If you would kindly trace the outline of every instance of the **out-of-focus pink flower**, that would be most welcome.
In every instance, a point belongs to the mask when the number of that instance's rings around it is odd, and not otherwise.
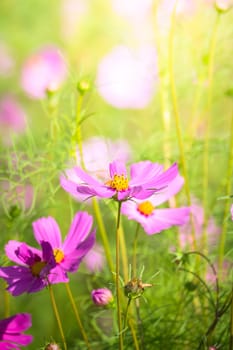
[[[193,203],[190,208],[191,208],[191,213],[192,213],[195,232],[195,237],[197,241],[197,243],[201,243],[201,241],[204,229],[204,209],[199,203],[197,199],[193,199]],[[180,242],[181,248],[184,248],[192,244],[192,227],[191,222],[188,223],[180,227],[179,232]],[[220,228],[216,225],[214,218],[211,217],[208,222],[208,224],[206,230],[208,238],[208,245],[211,246],[215,245],[218,240],[220,232]]]
[[[26,127],[26,117],[24,112],[22,108],[14,97],[10,95],[6,95],[1,97],[0,102],[0,133],[4,144],[9,145],[11,144],[11,135],[14,134],[21,134],[25,131]]]
[[[163,0],[159,5],[157,11],[157,22],[159,30],[162,33],[167,33],[170,27],[171,18],[176,2],[176,0]],[[179,16],[185,15],[188,16],[194,13],[196,9],[196,2],[193,0],[179,0],[177,1],[176,10],[176,15]]]
[[[112,303],[114,298],[113,297],[112,293],[109,289],[105,288],[101,288],[99,289],[93,290],[91,294],[92,295],[92,299],[95,304],[99,306],[104,306],[109,304]]]
[[[87,253],[83,260],[83,261],[87,268],[91,273],[100,272],[103,268],[105,264],[106,259],[105,259],[103,247],[96,243],[92,249]]]
[[[0,350],[20,350],[19,346],[22,347],[29,345],[33,341],[33,337],[31,335],[23,334],[24,331],[31,327],[32,323],[31,319],[31,315],[27,313],[20,313],[22,314],[17,314],[5,319],[0,320]]]
[[[77,33],[79,26],[79,25],[83,18],[88,12],[88,0],[63,0],[61,4],[61,9],[60,13],[61,17],[61,29],[62,33],[66,40],[72,39]]]
[[[125,109],[141,109],[147,106],[150,102],[154,94],[157,80],[157,57],[155,48],[151,46],[146,46],[133,50],[125,46],[117,46],[100,61],[98,68],[96,82],[98,92],[108,103],[115,107]]]
[[[3,181],[0,183],[0,187],[2,191],[2,199],[7,205],[7,207],[11,207],[16,205],[24,209],[28,209],[30,208],[33,201],[34,192],[33,189],[32,185],[28,184],[22,184],[16,185],[12,183],[9,181]]]
[[[58,48],[54,47],[45,47],[30,56],[26,61],[22,69],[21,83],[24,90],[30,97],[37,99],[43,99],[46,95],[46,91],[56,91],[61,85],[65,79],[67,75],[67,70],[65,62],[63,57],[61,53]]]
[[[134,0],[133,5],[130,1],[120,0],[112,0],[112,7],[115,12],[120,15],[130,20],[136,21],[145,17],[150,13],[152,9],[153,1],[151,0]]]
[[[132,157],[132,152],[128,143],[124,140],[114,140],[106,139],[99,137],[93,137],[86,140],[83,144],[83,155],[86,171],[92,176],[96,179],[103,181],[107,181],[109,176],[108,171],[108,166],[112,159],[115,159],[127,163]],[[80,178],[76,175],[75,168],[70,168],[65,171],[66,177],[62,176],[63,189],[65,189],[68,179],[74,183],[81,182]],[[76,165],[81,166],[80,154],[77,149],[76,156]],[[74,197],[78,200],[81,201],[85,198],[77,192]]]
[[[9,49],[5,43],[1,42],[0,43],[0,76],[6,77],[10,75],[12,73],[14,66],[15,63]]]

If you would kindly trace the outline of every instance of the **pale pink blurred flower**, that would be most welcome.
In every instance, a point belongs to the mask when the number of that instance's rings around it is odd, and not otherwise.
[[[60,13],[61,17],[61,28],[62,34],[65,38],[67,40],[72,39],[77,33],[80,24],[83,19],[84,16],[87,15],[88,11],[88,0],[63,0],[61,3],[61,9]]]
[[[25,113],[22,108],[18,102],[13,96],[9,95],[6,95],[1,97],[0,102],[0,133],[4,144],[6,145],[10,145],[12,140],[11,139],[12,134],[21,134],[25,131],[26,127],[26,118]]]
[[[83,260],[84,263],[87,269],[92,273],[99,272],[102,270],[103,270],[106,260],[104,254],[104,252],[103,247],[96,243],[92,249],[87,253]]]
[[[61,53],[58,48],[50,46],[52,47],[45,47],[38,51],[33,54],[26,60],[22,69],[21,81],[22,87],[27,94],[31,97],[37,99],[41,99],[46,97],[46,91],[54,91],[58,90],[65,79],[67,75],[67,70],[65,62],[63,57]]]
[[[8,47],[5,43],[1,42],[0,43],[0,76],[6,77],[10,75],[12,73],[15,63]]]
[[[165,34],[167,33],[170,27],[171,22],[171,18],[176,2],[176,0],[163,0],[159,5],[157,11],[157,23],[160,33]],[[187,16],[185,17],[192,15],[196,10],[196,2],[193,0],[179,0],[177,1],[176,10],[176,16]]]
[[[0,187],[2,195],[2,201],[4,201],[5,205],[8,209],[14,206],[20,207],[21,209],[25,210],[30,208],[32,204],[34,195],[33,186],[29,184],[16,184],[9,181],[3,181],[1,182],[0,183]]]
[[[102,137],[93,137],[86,140],[83,144],[83,156],[86,170],[90,175],[99,180],[103,181],[107,181],[109,177],[108,170],[109,164],[113,159],[121,161],[125,163],[129,162],[132,158],[132,152],[130,147],[126,140],[114,140],[106,139]],[[77,176],[75,171],[75,167],[71,167],[65,171],[66,177],[62,175],[61,179],[62,187],[65,189],[68,184],[67,179],[72,181],[77,184],[80,180]],[[81,166],[80,154],[77,149],[76,156],[76,165]],[[75,199],[82,201],[84,197],[77,192]]]
[[[192,200],[191,210],[195,231],[195,236],[197,244],[201,244],[202,237],[204,230],[204,210],[196,198]],[[207,234],[208,245],[211,246],[215,245],[217,242],[221,231],[220,227],[217,226],[213,217],[210,217],[207,226],[206,230]],[[179,228],[179,236],[181,248],[189,247],[192,243],[192,226],[190,221],[184,225]]]
[[[118,46],[114,48],[105,56],[101,60],[98,67],[96,82],[97,89],[100,95],[111,105],[118,108],[127,109],[141,109],[147,106],[150,102],[154,94],[157,81],[157,57],[155,48],[149,45],[133,50],[126,46]]]
[[[129,20],[136,21],[143,18],[143,17],[147,17],[151,12],[153,3],[153,0],[134,0],[133,5],[131,1],[120,0],[112,0],[112,7],[115,12]]]

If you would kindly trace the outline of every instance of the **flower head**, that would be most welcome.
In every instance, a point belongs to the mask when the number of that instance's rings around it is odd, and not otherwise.
[[[103,183],[100,182],[78,167],[74,167],[76,178],[80,180],[76,182],[66,179],[64,186],[64,178],[61,178],[61,186],[68,192],[74,196],[78,193],[82,194],[84,199],[86,199],[92,196],[96,196],[102,198],[113,198],[119,201],[123,201],[131,198],[144,199],[149,197],[154,193],[163,189],[175,178],[178,173],[177,165],[174,163],[170,168],[163,172],[163,167],[157,163],[153,163],[149,161],[142,161],[131,165],[130,170],[130,178],[128,178],[126,167],[124,163],[119,161],[114,161],[109,164],[109,179]]]
[[[31,315],[26,313],[21,313],[12,316],[6,319],[0,320],[0,350],[20,350],[20,347],[29,345],[33,341],[33,337],[30,335],[23,334],[24,331],[31,327],[32,324],[31,319]]]
[[[154,285],[147,283],[143,283],[141,279],[134,277],[136,278],[132,278],[124,287],[124,290],[125,296],[129,298],[130,299],[135,299],[141,296],[144,292],[146,287],[151,287]]]
[[[99,306],[104,306],[109,304],[113,302],[114,299],[112,293],[109,289],[105,288],[101,288],[99,289],[93,290],[91,293],[92,299],[95,304]]]
[[[60,54],[58,49],[54,47],[46,47],[48,48],[43,48],[39,51],[31,55],[26,61],[23,67],[22,72],[21,83],[24,90],[29,96],[36,99],[40,99],[46,97],[46,91],[56,91],[60,86],[65,79],[67,74],[66,66],[61,54]]]
[[[56,263],[53,254],[52,248],[48,242],[41,241],[41,245],[42,251],[35,248],[29,246],[25,243],[20,242],[11,240],[5,247],[5,252],[9,259],[15,262],[20,265],[12,266],[0,267],[0,277],[6,281],[8,285],[7,290],[14,296],[18,296],[25,292],[30,293],[36,292],[44,288],[48,284],[48,280],[49,274]]]
[[[157,81],[157,67],[156,62],[157,60],[155,48],[150,46],[143,47],[137,50],[133,51],[127,47],[123,46],[117,46],[101,60],[99,64],[96,81],[98,91],[103,98],[111,105],[118,108],[140,109],[146,107],[149,103],[154,95],[155,85]]]
[[[92,137],[83,143],[83,156],[85,164],[85,168],[87,172],[97,180],[106,181],[109,179],[108,168],[111,159],[116,159],[125,163],[129,161],[132,156],[132,152],[129,145],[126,141],[122,140],[117,140],[113,141],[109,139],[105,139],[100,137]],[[82,180],[78,177],[74,167],[66,170],[65,172],[66,176],[61,176],[61,184],[64,189],[71,193],[70,188],[73,184],[74,187],[72,193],[75,199],[81,201],[87,197],[81,194],[76,191],[76,183],[82,183]],[[76,164],[81,167],[81,159],[79,150],[76,150]]]
[[[90,233],[93,221],[93,218],[86,212],[78,212],[74,217],[67,235],[63,243],[62,238],[58,224],[53,217],[41,218],[33,222],[34,235],[38,243],[42,241],[46,241],[50,243],[56,263],[49,276],[50,283],[68,282],[67,272],[74,272],[78,269],[79,265],[86,254],[87,254],[94,244],[95,240],[95,229]]]
[[[167,186],[162,192],[154,194],[145,200],[133,199],[135,200],[124,202],[122,203],[121,212],[125,215],[130,219],[132,219],[140,223],[144,229],[146,233],[150,235],[161,232],[162,230],[167,229],[174,225],[181,225],[187,222],[189,217],[190,210],[188,207],[176,208],[165,208],[161,209],[156,207],[161,204],[162,204],[178,192],[181,188],[184,182],[183,178],[178,174]]]

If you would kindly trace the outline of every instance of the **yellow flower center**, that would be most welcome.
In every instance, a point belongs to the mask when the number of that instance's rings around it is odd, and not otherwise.
[[[30,267],[32,275],[36,277],[39,277],[41,270],[45,267],[47,263],[44,261],[38,261],[36,262],[31,266]]]
[[[63,251],[57,248],[56,247],[53,251],[53,253],[56,263],[59,263],[63,261],[64,259],[64,255]]]
[[[106,185],[117,191],[124,191],[128,189],[128,178],[123,175],[119,175],[115,174],[113,178],[113,179],[110,180],[106,182]]]
[[[137,208],[138,211],[142,214],[146,216],[150,216],[153,212],[154,211],[154,207],[150,201],[145,201],[141,203],[140,203]]]

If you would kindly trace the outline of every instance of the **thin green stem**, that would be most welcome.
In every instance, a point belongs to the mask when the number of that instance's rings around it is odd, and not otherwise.
[[[144,340],[143,325],[142,320],[140,316],[140,300],[138,297],[136,300],[135,298],[135,303],[137,319],[138,329],[140,336],[141,349],[144,349]]]
[[[120,225],[120,244],[121,256],[123,268],[123,272],[124,280],[127,280],[128,276],[128,261],[126,245],[124,231],[122,225]]]
[[[214,65],[215,47],[216,49],[217,30],[219,25],[220,15],[217,11],[216,19],[214,24],[210,42],[210,46],[208,56],[208,71],[207,75],[208,81],[208,93],[207,100],[206,121],[205,138],[204,142],[203,159],[203,200],[204,216],[203,235],[202,239],[203,247],[207,254],[207,236],[208,214],[208,199],[209,177],[209,146],[210,132],[211,112],[211,108],[213,97],[213,83]]]
[[[76,116],[76,137],[75,141],[77,142],[80,156],[80,160],[82,168],[85,169],[84,159],[83,154],[82,140],[81,127],[81,111],[83,100],[83,96],[81,93],[78,97],[77,101]]]
[[[227,229],[227,218],[229,214],[230,201],[229,197],[225,203],[225,204],[222,229],[220,238],[219,249],[219,261],[218,259],[219,270],[220,276],[221,274],[224,256],[225,245]],[[230,132],[229,138],[230,140],[229,153],[227,175],[227,179],[225,192],[226,196],[230,196],[231,192],[231,188],[233,168],[233,116],[232,116]]]
[[[114,266],[109,242],[105,228],[102,216],[100,210],[98,202],[95,197],[94,199],[93,197],[92,202],[94,211],[97,222],[99,229],[99,233],[100,233],[104,248],[105,254],[110,271],[113,272],[114,270]]]
[[[64,346],[64,350],[67,350],[67,346],[63,330],[61,321],[58,310],[55,299],[53,290],[51,284],[48,284],[48,287],[51,301],[55,317],[57,321],[58,326],[62,341]]]
[[[189,207],[191,204],[191,197],[190,192],[189,181],[187,173],[187,168],[186,164],[184,147],[181,130],[181,125],[178,104],[176,90],[174,73],[173,52],[174,31],[175,27],[175,17],[177,2],[179,1],[176,1],[172,14],[171,19],[171,26],[169,36],[169,71],[171,91],[171,95],[173,107],[175,123],[179,149],[180,155],[180,161],[182,168],[185,181],[184,187]],[[192,238],[193,248],[196,249],[196,242],[195,231],[192,217],[191,216],[192,232]]]
[[[117,219],[116,232],[116,289],[117,309],[118,326],[119,344],[119,350],[123,350],[123,342],[122,325],[121,314],[120,295],[120,227],[121,207],[121,203],[119,200],[118,205]]]
[[[67,293],[72,307],[77,321],[79,327],[82,335],[87,347],[87,349],[91,349],[85,330],[81,321],[81,320],[78,309],[73,297],[72,292],[70,288],[69,283],[65,283]]]
[[[128,298],[128,300],[125,314],[124,323],[123,329],[125,330],[126,328],[128,315],[129,307],[131,302],[131,298]]]
[[[10,302],[9,293],[5,288],[4,291],[4,315],[6,318],[10,316]]]
[[[133,243],[133,268],[132,266],[133,273],[133,277],[136,277],[137,275],[137,247],[138,237],[140,226],[141,225],[137,224],[135,235]]]

